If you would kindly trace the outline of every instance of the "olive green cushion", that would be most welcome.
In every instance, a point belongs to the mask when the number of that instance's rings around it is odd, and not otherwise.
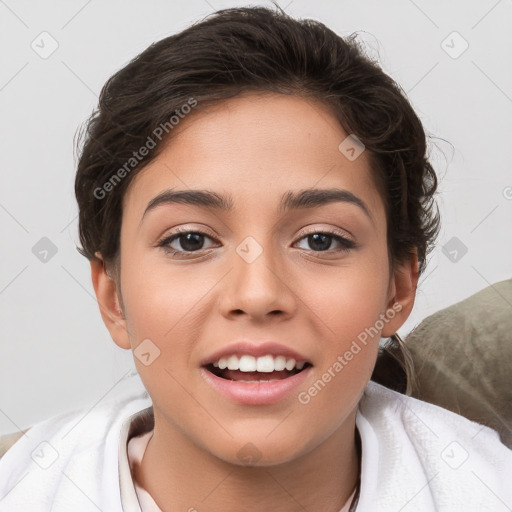
[[[489,286],[466,299],[431,315],[409,334],[405,341],[412,355],[418,381],[418,388],[413,392],[412,396],[450,410],[497,430],[503,443],[512,449],[512,278]]]

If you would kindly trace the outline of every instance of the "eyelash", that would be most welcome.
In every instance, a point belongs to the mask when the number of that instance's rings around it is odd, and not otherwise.
[[[196,253],[200,253],[202,249],[195,251],[180,251],[169,247],[169,244],[184,234],[196,234],[205,236],[212,239],[215,238],[210,234],[200,230],[192,230],[188,228],[177,228],[173,234],[165,237],[157,243],[157,246],[163,248],[166,253],[173,255],[187,255]],[[297,240],[299,241],[310,235],[317,234],[321,234],[330,236],[342,246],[341,248],[322,251],[310,250],[318,254],[325,253],[339,252],[342,253],[347,252],[358,247],[356,243],[343,236],[339,233],[334,231],[324,231],[316,229],[305,233]]]

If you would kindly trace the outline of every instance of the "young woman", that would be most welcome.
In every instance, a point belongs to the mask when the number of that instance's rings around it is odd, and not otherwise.
[[[224,10],[150,47],[107,81],[86,131],[76,178],[81,252],[90,260],[93,284],[104,322],[117,346],[132,351],[144,390],[133,390],[127,381],[123,392],[87,411],[74,412],[35,425],[5,454],[0,463],[1,511],[263,511],[494,511],[512,508],[512,455],[493,430],[370,381],[382,338],[393,338],[412,310],[418,280],[440,223],[433,199],[438,182],[426,155],[426,139],[422,125],[398,86],[363,52],[354,39],[343,39],[318,22],[294,19],[265,8],[242,8]]]

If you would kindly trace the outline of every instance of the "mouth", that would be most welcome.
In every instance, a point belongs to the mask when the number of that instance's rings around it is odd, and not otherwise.
[[[261,357],[256,357],[249,355],[223,357],[216,361],[202,366],[208,371],[217,377],[228,381],[247,382],[268,382],[284,380],[294,376],[308,369],[312,364],[307,361],[297,361],[293,358],[288,358],[284,356],[273,356],[268,354]]]

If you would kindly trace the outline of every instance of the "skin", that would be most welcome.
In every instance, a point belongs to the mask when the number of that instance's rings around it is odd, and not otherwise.
[[[101,261],[91,261],[92,280],[105,324],[117,346],[131,350],[148,337],[160,349],[160,355],[147,367],[134,357],[139,374],[154,403],[155,427],[141,466],[135,469],[135,477],[163,510],[234,511],[278,510],[283,511],[315,510],[338,512],[354,489],[359,471],[355,442],[355,418],[358,403],[371,376],[377,355],[379,336],[375,336],[307,405],[300,403],[296,395],[312,386],[361,333],[397,302],[402,307],[379,334],[389,338],[405,322],[413,306],[419,266],[415,255],[389,272],[384,205],[372,178],[367,152],[350,162],[337,148],[347,136],[327,107],[319,102],[290,95],[246,93],[187,116],[173,132],[173,137],[159,156],[137,175],[124,196],[119,276],[112,280]],[[235,404],[214,391],[200,375],[200,360],[243,336],[255,340],[271,338],[306,355],[313,365],[306,383],[278,404],[252,406]],[[282,213],[277,210],[282,195],[290,190],[333,187],[349,190],[367,204],[371,219],[356,205],[338,202]],[[190,204],[162,205],[142,216],[150,200],[168,188],[209,190],[233,196],[234,210],[228,213]],[[200,249],[177,259],[156,244],[179,227],[210,232]],[[334,237],[324,252],[308,240],[306,229],[319,234],[335,230],[358,245],[345,251]],[[247,236],[252,236],[264,251],[249,264],[235,250]],[[249,442],[256,447],[261,458],[247,466],[236,453]],[[182,237],[171,243],[175,250],[190,248]]]

